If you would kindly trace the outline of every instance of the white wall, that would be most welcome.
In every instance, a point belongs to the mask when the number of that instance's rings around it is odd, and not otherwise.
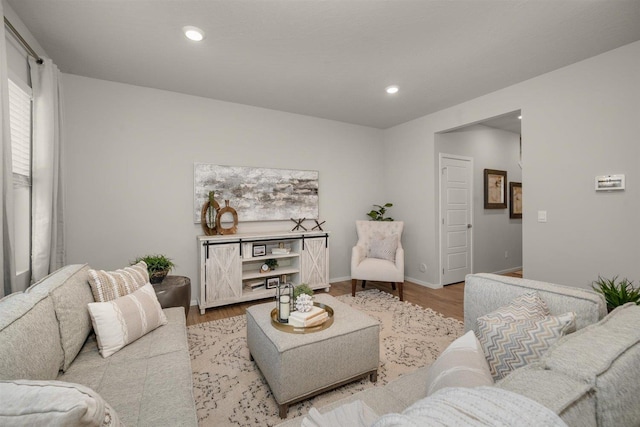
[[[192,281],[192,297],[196,295],[198,274],[196,236],[202,234],[199,224],[193,224],[193,162],[201,162],[228,165],[319,170],[320,219],[326,221],[324,229],[330,231],[330,275],[332,280],[349,278],[350,272],[350,251],[356,240],[354,220],[364,219],[372,204],[382,200],[382,132],[376,129],[163,91],[64,74],[65,138],[63,157],[66,186],[66,230],[68,263],[87,262],[95,268],[112,269],[124,266],[138,255],[161,252],[174,259],[178,266],[173,274],[187,275]],[[239,232],[261,230],[290,230],[295,224],[286,221],[267,223],[240,223]]]
[[[509,218],[509,209],[484,209],[484,169],[506,170],[507,174],[507,182],[522,182],[522,173],[518,164],[520,153],[519,134],[478,125],[474,125],[451,132],[435,135],[435,152],[466,156],[473,158],[474,165],[473,178],[473,264],[474,272],[504,272],[518,270],[522,265],[522,220]]]
[[[395,217],[404,219],[407,223],[404,244],[406,255],[406,275],[426,283],[438,283],[437,187],[432,169],[435,154],[434,137],[436,133],[520,109],[522,114],[524,198],[523,217],[523,268],[526,277],[585,287],[600,274],[607,276],[619,275],[634,280],[640,279],[640,224],[637,219],[640,208],[640,178],[637,171],[640,152],[640,41],[436,113],[408,122],[385,131],[385,169],[388,198],[394,200]],[[619,193],[595,193],[594,176],[612,173],[626,173],[627,190]],[[537,223],[538,210],[548,211],[548,223]],[[421,261],[429,265],[426,274],[419,271]]]

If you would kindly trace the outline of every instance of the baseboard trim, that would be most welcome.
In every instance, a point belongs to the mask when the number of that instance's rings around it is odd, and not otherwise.
[[[332,283],[346,281],[350,281],[351,279],[351,277],[350,276],[346,276],[344,277],[334,278],[330,278],[329,281],[329,283]]]
[[[422,281],[414,278],[409,277],[405,277],[405,281],[409,281],[418,285],[432,289],[440,289],[444,287],[440,284],[434,284],[427,282]]]
[[[510,273],[524,269],[521,267],[523,266],[517,266],[519,267],[515,267],[499,271],[492,272],[492,274],[499,274],[497,275]]]

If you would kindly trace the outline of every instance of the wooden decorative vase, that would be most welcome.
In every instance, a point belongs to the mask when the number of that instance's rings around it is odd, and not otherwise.
[[[229,206],[229,200],[225,200],[225,207],[219,209],[216,218],[216,229],[218,233],[222,235],[235,234],[237,231],[238,217],[237,213],[235,209]],[[224,228],[221,224],[222,215],[229,213],[233,216],[233,225],[228,228]]]
[[[215,200],[213,191],[209,191],[209,200],[203,205],[201,213],[201,224],[203,231],[206,235],[216,235],[217,233],[216,225],[217,213],[220,209],[219,203]]]

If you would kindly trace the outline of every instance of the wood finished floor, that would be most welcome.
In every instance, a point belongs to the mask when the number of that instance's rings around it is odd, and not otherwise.
[[[409,282],[404,282],[404,300],[425,308],[430,308],[446,317],[451,317],[463,321],[464,282],[448,285],[440,289],[432,289]],[[245,314],[246,308],[256,304],[266,303],[268,299],[236,304],[227,306],[207,309],[204,315],[200,315],[198,307],[192,305],[187,318],[187,325],[191,325]],[[351,293],[351,281],[333,282],[328,293],[333,296],[337,296]],[[374,288],[397,295],[397,291],[391,291],[390,283],[374,282],[367,282],[366,289]],[[520,270],[503,275],[522,278],[524,273]],[[357,291],[363,290],[359,282]]]
[[[432,289],[409,282],[404,282],[404,300],[425,308],[430,308],[442,314],[446,317],[452,317],[463,321],[463,305],[464,283],[451,284],[439,289]],[[191,325],[245,314],[246,308],[269,301],[265,299],[221,307],[207,309],[204,315],[200,315],[198,307],[194,306],[190,308],[187,320],[187,325]],[[351,293],[351,281],[333,282],[328,293],[333,296],[337,296]],[[397,295],[397,291],[392,291],[389,283],[367,282],[366,289],[374,288]],[[363,290],[359,282],[357,291]]]

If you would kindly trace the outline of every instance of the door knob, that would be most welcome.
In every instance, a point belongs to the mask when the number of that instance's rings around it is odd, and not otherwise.
[[[472,228],[472,224],[467,224],[467,228],[470,229]]]

